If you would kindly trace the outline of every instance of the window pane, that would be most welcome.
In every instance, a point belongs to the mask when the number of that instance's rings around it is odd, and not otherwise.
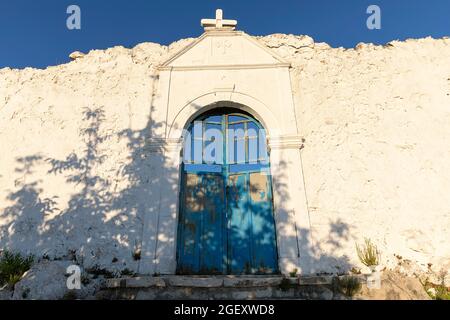
[[[228,122],[230,123],[243,121],[248,120],[247,118],[240,116],[234,115],[230,115],[228,118]]]
[[[236,163],[245,163],[246,161],[246,153],[247,153],[245,140],[243,139],[235,139],[234,148],[234,152]]]
[[[204,139],[203,162],[206,163],[212,163],[223,164],[223,137],[222,128],[220,124],[205,124]]]
[[[201,140],[203,136],[203,122],[201,121],[195,121],[193,127],[192,132],[192,136],[193,134],[194,139],[198,139]]]
[[[210,165],[223,165],[224,163],[232,165],[251,165],[252,171],[255,167],[253,165],[267,166],[269,162],[266,141],[266,137],[265,130],[261,128],[256,120],[238,114],[228,115],[219,115],[215,114],[202,119],[194,121],[189,129],[190,137],[186,137],[184,142],[183,157],[184,164],[206,165],[204,169],[211,169]],[[223,125],[226,118],[228,121],[227,130],[223,132]],[[227,144],[226,160],[224,156],[224,143]],[[216,168],[213,170],[220,170]]]
[[[194,122],[193,131],[193,157],[194,163],[199,164],[203,163],[202,162],[203,154],[202,155],[203,147],[203,123],[200,121],[196,121]]]
[[[258,137],[259,128],[257,124],[254,122],[249,122],[247,125],[247,135],[250,137]]]
[[[245,127],[243,123],[238,124],[233,124],[228,126],[228,157],[229,163],[241,163],[245,162],[246,149],[245,148]]]
[[[185,163],[189,163],[193,161],[193,137],[191,133],[191,129],[193,128],[190,128],[187,132],[185,138],[184,136],[183,153],[183,160]]]
[[[221,173],[222,171],[222,165],[202,164],[185,164],[184,168],[186,172],[214,172]]]
[[[230,124],[228,127],[228,131],[233,137],[238,138],[244,138],[245,134],[245,127],[244,123],[241,123],[237,124]]]
[[[264,165],[259,163],[257,164],[247,164],[243,163],[245,164],[231,164],[229,167],[229,172],[231,173],[235,173],[244,171],[248,171],[269,172],[269,168],[268,165]]]
[[[257,162],[259,158],[258,149],[258,139],[256,138],[249,138],[248,141],[248,162],[251,163],[255,163]]]
[[[218,124],[222,122],[222,116],[218,115],[213,115],[215,116],[211,116],[205,119],[205,122],[212,123],[218,123]]]
[[[211,133],[213,132],[217,134],[218,133],[220,134],[222,130],[222,126],[220,124],[216,124],[206,123],[204,124],[205,128],[205,139],[207,139],[206,136],[207,133],[209,137],[210,136],[214,135]],[[210,131],[209,133],[207,132]]]

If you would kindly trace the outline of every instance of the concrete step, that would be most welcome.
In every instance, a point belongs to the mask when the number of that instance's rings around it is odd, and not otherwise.
[[[135,277],[108,279],[104,288],[97,294],[97,298],[102,299],[213,299],[323,299],[327,300],[334,299],[347,299],[341,294],[333,291],[333,276],[307,276],[288,278],[280,276],[170,276],[150,277],[144,276],[142,277]],[[366,281],[366,277],[361,275],[356,277],[362,283]]]

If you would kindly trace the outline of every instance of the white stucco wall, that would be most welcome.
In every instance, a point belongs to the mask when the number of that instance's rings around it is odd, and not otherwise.
[[[332,49],[324,44],[313,44],[305,38],[301,41],[309,46],[301,48],[301,42],[285,36],[275,36],[262,39],[267,45],[293,63],[292,77],[295,101],[299,116],[301,132],[306,140],[302,155],[305,180],[315,248],[324,254],[320,260],[329,265],[345,265],[347,261],[358,263],[355,254],[355,242],[362,242],[364,237],[370,237],[382,250],[384,263],[392,267],[399,261],[394,255],[415,261],[426,270],[428,262],[433,264],[432,268],[449,270],[450,256],[450,197],[446,196],[450,188],[450,152],[448,123],[450,118],[450,39],[435,40],[430,38],[401,42],[395,41],[384,46],[360,45],[355,49]]]
[[[450,119],[450,39],[425,39],[391,43],[385,47],[363,45],[355,49],[333,49],[324,44],[316,44],[308,37],[274,35],[257,39],[293,64],[291,79],[300,131],[305,140],[301,154],[310,219],[312,243],[310,249],[317,271],[333,272],[357,263],[355,244],[370,236],[382,251],[384,263],[392,267],[397,262],[394,253],[426,267],[428,262],[439,268],[448,268],[450,257],[449,235],[450,223],[450,163],[449,130],[447,124]],[[192,40],[184,40],[168,48],[155,44],[142,44],[132,49],[118,47],[102,51],[94,51],[72,63],[43,70],[0,70],[0,247],[32,252],[40,256],[47,254],[51,257],[70,256],[72,251],[86,265],[139,271],[139,263],[131,255],[141,247],[144,219],[158,210],[151,199],[157,197],[166,178],[160,176],[154,166],[159,160],[149,151],[154,147],[148,143],[151,131],[158,132],[159,128],[150,128],[153,104],[160,93],[155,89],[159,80],[156,66]],[[100,118],[91,113],[86,120],[86,108],[104,112]]]

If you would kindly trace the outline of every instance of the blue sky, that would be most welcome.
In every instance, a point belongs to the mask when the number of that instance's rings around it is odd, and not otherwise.
[[[139,0],[0,0],[0,67],[8,67],[20,68],[31,66],[40,68],[67,62],[69,53],[78,50],[86,52],[92,49],[102,49],[117,45],[132,47],[138,43],[148,41],[168,44],[181,38],[198,36],[203,32],[199,22],[201,18],[213,18],[216,8],[223,8],[225,18],[238,20],[238,28],[252,35],[264,35],[274,33],[308,34],[317,41],[326,42],[333,46],[353,47],[360,42],[386,43],[391,40],[432,36],[436,38],[450,35],[450,0],[280,0],[276,1],[260,0],[185,0],[181,1]],[[382,15],[382,30],[369,30],[366,26],[367,15],[366,10],[371,3],[380,6]],[[78,5],[82,11],[81,30],[70,30],[66,29],[67,7],[72,4]]]

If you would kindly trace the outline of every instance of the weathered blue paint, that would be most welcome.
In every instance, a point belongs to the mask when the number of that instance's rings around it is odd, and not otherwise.
[[[221,274],[225,272],[224,267],[224,258],[226,254],[224,243],[225,221],[223,214],[224,207],[223,180],[221,175],[206,173],[184,173],[182,179],[183,192],[182,198],[183,208],[180,215],[178,250],[178,273],[184,273]]]
[[[202,121],[202,125],[197,122],[190,127],[192,134],[192,147],[185,149],[181,178],[180,211],[177,246],[177,272],[181,274],[269,274],[278,272],[275,223],[273,213],[272,188],[265,137],[257,138],[253,136],[253,129],[261,128],[260,124],[248,115],[223,109],[221,113],[215,112],[204,115],[195,121]],[[220,163],[200,162],[193,155],[193,149],[204,150],[210,141],[202,141],[209,138],[202,131],[201,126],[208,128],[217,128],[225,132],[227,128],[241,128],[246,132],[235,137],[227,137],[221,143],[223,147],[223,159]],[[253,147],[263,151],[264,157],[254,163],[248,150]],[[247,148],[244,156],[232,158],[229,152],[232,147],[234,152],[238,148]]]
[[[277,256],[275,232],[272,203],[272,199],[270,177],[260,172],[247,172],[239,174],[233,174],[229,176],[228,183],[227,201],[229,216],[229,221],[228,240],[229,244],[228,261],[228,271],[232,274],[268,274],[277,272]]]

